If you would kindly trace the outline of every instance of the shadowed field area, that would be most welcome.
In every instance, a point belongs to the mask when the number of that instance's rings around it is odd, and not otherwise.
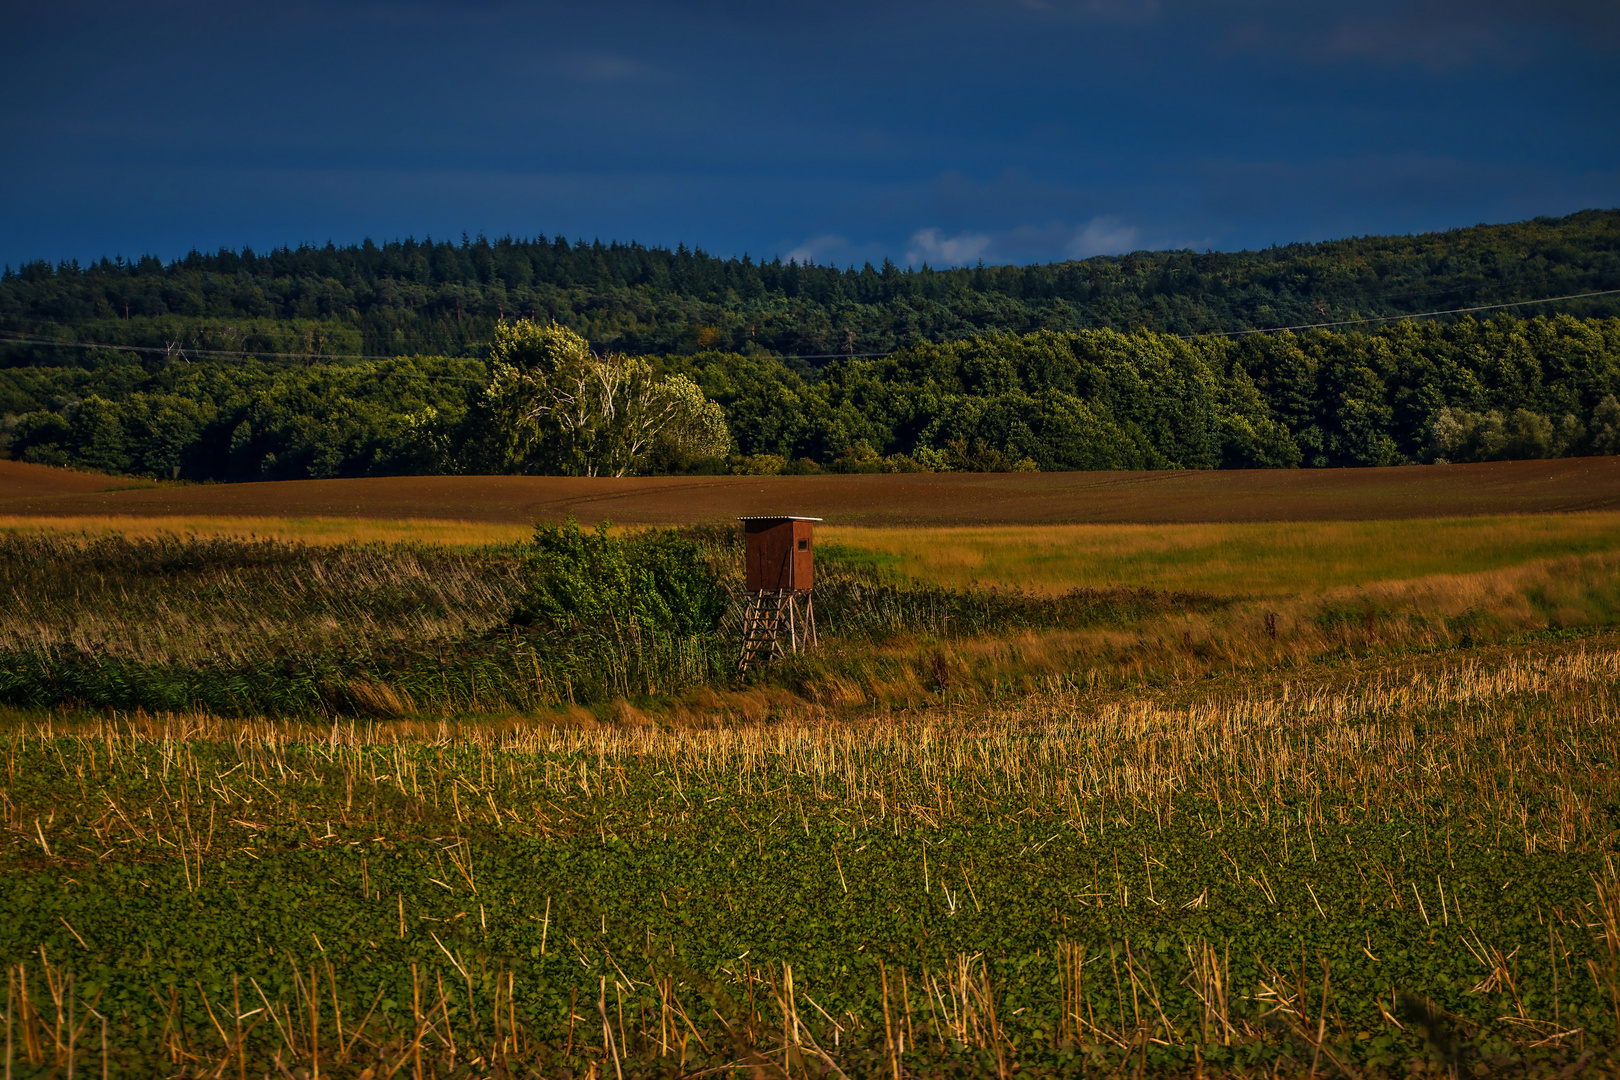
[[[848,525],[981,525],[1368,520],[1471,516],[1620,509],[1620,458],[1606,457],[1455,465],[1333,470],[1186,471],[1037,473],[605,478],[420,476],[212,485],[152,485],[106,491],[128,481],[0,461],[0,515],[15,517],[196,517],[424,519],[527,525],[574,515],[584,522],[607,518],[621,524],[688,524],[759,513],[796,513]]]

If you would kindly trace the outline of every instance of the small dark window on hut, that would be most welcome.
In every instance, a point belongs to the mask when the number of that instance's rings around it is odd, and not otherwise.
[[[797,542],[797,550],[802,551],[809,551],[809,540],[801,538]]]

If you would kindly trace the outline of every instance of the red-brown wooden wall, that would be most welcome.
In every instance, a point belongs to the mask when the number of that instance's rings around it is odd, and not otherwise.
[[[813,585],[813,522],[807,520],[775,519],[764,518],[745,521],[746,547],[746,586],[749,591],[809,591]]]

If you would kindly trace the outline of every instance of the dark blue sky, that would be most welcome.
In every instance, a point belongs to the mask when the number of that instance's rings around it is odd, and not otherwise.
[[[0,2],[0,261],[182,254],[189,249],[511,233],[691,244],[720,254],[809,255],[820,261],[1028,262],[1163,246],[1230,249],[1361,234],[1417,231],[1620,205],[1620,1],[1548,0],[1304,3],[1275,0],[1064,0],[770,4],[732,2],[438,3]]]

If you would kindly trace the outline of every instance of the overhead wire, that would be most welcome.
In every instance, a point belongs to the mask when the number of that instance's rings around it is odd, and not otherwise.
[[[1225,336],[1229,337],[1405,320],[1475,312],[1620,294],[1620,288],[1543,298],[1432,311],[1263,328],[1222,331],[1212,330],[1180,335],[1184,338],[1206,336]],[[881,357],[893,355],[894,351],[884,353],[785,355],[783,359],[835,359]]]
[[[246,358],[277,360],[363,361],[384,361],[410,359],[402,355],[299,353],[265,351],[208,349],[202,348],[141,346],[85,341],[71,342],[22,336],[13,332],[0,331],[0,344],[23,344],[65,348],[98,349],[164,355],[174,359],[186,360],[189,356],[203,357]],[[396,372],[401,375],[410,375],[419,378],[480,384],[482,380],[415,372]],[[472,359],[476,358],[449,357],[448,359]]]
[[[1197,334],[1184,336],[1226,336],[1231,337],[1382,322],[1397,321],[1476,312],[1620,294],[1620,288],[1537,299],[1507,302],[1417,313],[1409,313],[1377,317],[1371,317],[1266,328],[1255,328],[1227,331],[1202,331]]]
[[[300,353],[269,351],[143,346],[86,341],[66,341],[29,337],[10,331],[0,331],[0,344],[18,344],[65,348],[100,349],[162,355],[184,360],[189,356],[280,360],[363,361],[382,361],[407,359],[400,355]],[[1181,335],[1185,338],[1204,336],[1235,337],[1437,317],[1615,295],[1620,295],[1620,287],[1552,297],[1487,304],[1431,311],[1236,330],[1210,330]],[[898,349],[885,352],[815,354],[782,354],[781,359],[805,360],[879,358],[893,355]],[[397,372],[424,379],[476,383],[480,380],[415,372]]]

